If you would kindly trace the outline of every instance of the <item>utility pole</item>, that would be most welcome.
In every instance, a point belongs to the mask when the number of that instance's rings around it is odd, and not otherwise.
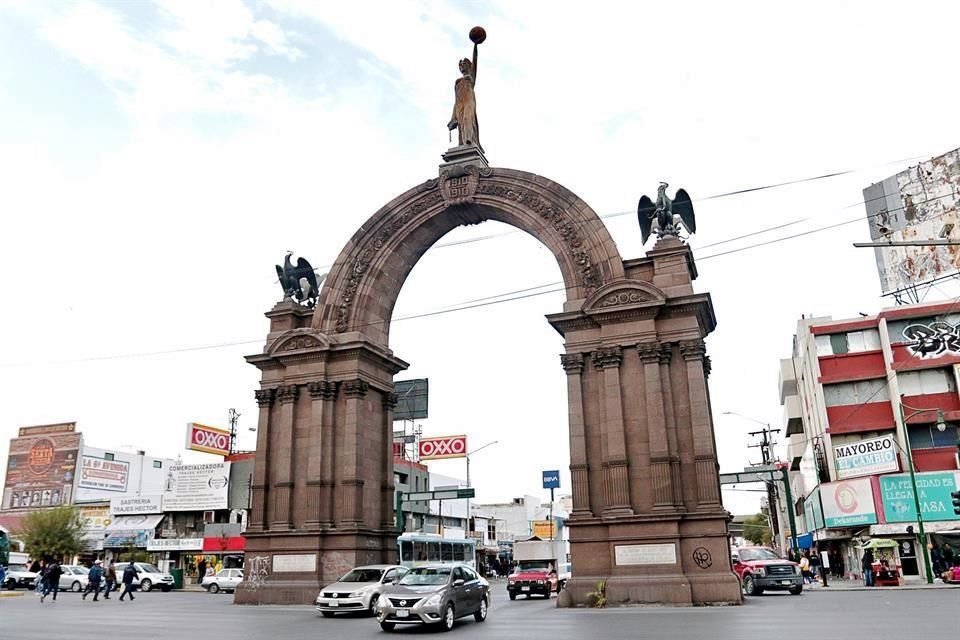
[[[779,433],[781,429],[771,429],[767,423],[762,430],[750,432],[748,435],[755,438],[759,436],[760,440],[757,444],[749,445],[748,448],[760,448],[763,466],[767,466],[773,464],[773,434]],[[778,540],[781,529],[779,519],[779,501],[775,483],[771,481],[764,481],[767,488],[768,506],[768,512],[774,537]],[[792,504],[787,506],[792,509]]]
[[[237,423],[241,414],[234,408],[230,408],[228,411],[228,420],[230,427],[230,436],[229,453],[232,455],[238,452],[236,444],[237,438]]]

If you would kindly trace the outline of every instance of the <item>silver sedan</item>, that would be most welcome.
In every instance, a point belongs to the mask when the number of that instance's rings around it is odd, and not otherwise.
[[[316,608],[325,617],[331,617],[337,613],[365,611],[375,615],[381,593],[406,573],[406,567],[392,565],[369,565],[355,568],[334,583],[323,588],[316,600]]]
[[[397,584],[385,590],[381,596],[378,617],[381,628],[385,631],[392,631],[396,625],[418,624],[439,626],[442,630],[451,630],[455,620],[472,614],[477,622],[485,622],[490,602],[489,583],[468,566],[460,564],[432,564],[411,569]]]

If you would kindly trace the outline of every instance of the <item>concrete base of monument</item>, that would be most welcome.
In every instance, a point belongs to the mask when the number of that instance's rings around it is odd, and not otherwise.
[[[326,585],[316,580],[280,580],[251,585],[242,582],[236,590],[234,596],[234,604],[249,605],[297,605],[314,603],[321,589]]]
[[[583,577],[570,579],[558,598],[557,606],[561,608],[574,607],[596,607],[600,593],[606,608],[643,605],[686,606],[717,606],[742,604],[740,585],[735,575],[715,575],[690,577],[682,575],[658,575],[644,576]]]

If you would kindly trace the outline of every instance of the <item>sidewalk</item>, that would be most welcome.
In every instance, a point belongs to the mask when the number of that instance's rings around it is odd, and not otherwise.
[[[804,585],[804,593],[847,591],[886,591],[909,590],[956,589],[960,589],[960,585],[947,584],[940,581],[936,581],[929,585],[922,581],[912,581],[900,586],[866,587],[860,580],[851,580],[837,579],[828,581],[828,586],[824,587],[818,583],[811,585]]]

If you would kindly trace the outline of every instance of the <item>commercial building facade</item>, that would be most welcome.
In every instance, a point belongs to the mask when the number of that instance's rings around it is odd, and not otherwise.
[[[860,544],[869,537],[886,537],[899,543],[889,559],[899,564],[904,576],[926,577],[917,537],[918,523],[907,451],[911,451],[925,528],[928,535],[923,545],[960,532],[960,516],[954,515],[949,494],[960,486],[960,465],[957,448],[960,419],[960,336],[955,328],[960,322],[960,306],[950,303],[898,307],[855,319],[805,318],[799,320],[791,359],[781,360],[780,399],[784,407],[791,486],[799,531],[823,550],[837,550],[848,575],[859,575]]]

